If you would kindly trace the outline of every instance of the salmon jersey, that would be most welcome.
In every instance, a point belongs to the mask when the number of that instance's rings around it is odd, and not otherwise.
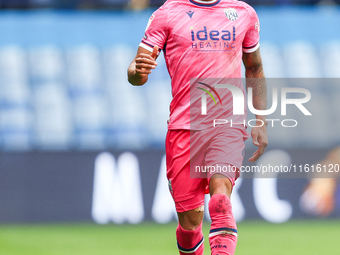
[[[222,93],[213,87],[229,78],[233,78],[234,83],[245,96],[244,86],[235,80],[241,80],[242,52],[250,53],[256,51],[259,46],[259,33],[260,27],[258,18],[254,9],[244,2],[235,0],[213,0],[209,1],[195,0],[168,0],[157,10],[151,16],[140,46],[151,51],[156,44],[163,51],[169,73],[171,78],[173,98],[170,107],[169,129],[201,129],[200,125],[194,127],[190,110],[193,104],[192,98],[194,94],[192,89],[201,86],[200,90],[195,90],[198,96],[202,94],[203,89],[210,95],[213,91],[219,94],[217,96],[220,102],[224,106],[223,111],[216,106],[215,100],[208,100],[207,106],[210,112],[215,109],[214,118],[218,119],[232,117],[234,122],[242,122],[246,117],[246,106],[243,115],[233,115],[233,98],[229,91]],[[204,116],[197,116],[204,122]]]

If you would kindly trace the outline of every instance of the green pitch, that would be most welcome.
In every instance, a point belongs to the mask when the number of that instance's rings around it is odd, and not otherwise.
[[[46,225],[0,225],[0,255],[6,255],[113,255],[174,255],[178,254],[176,247],[175,232],[176,224],[160,225],[149,223],[135,226],[127,225],[112,225],[100,226],[92,224]],[[239,234],[238,245],[236,251],[236,255],[315,255],[333,255],[340,254],[340,221],[292,221],[288,223],[276,225],[263,222],[243,222],[238,224]],[[210,254],[208,240],[209,224],[205,223],[204,230],[206,239],[205,244],[205,255]]]

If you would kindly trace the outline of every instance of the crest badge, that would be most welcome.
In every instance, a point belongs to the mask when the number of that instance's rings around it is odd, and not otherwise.
[[[232,8],[231,8],[224,9],[224,12],[229,20],[232,21],[236,21],[238,18],[238,14],[236,10]]]

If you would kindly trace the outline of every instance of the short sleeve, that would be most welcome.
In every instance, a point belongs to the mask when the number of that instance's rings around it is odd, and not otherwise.
[[[167,13],[164,8],[159,8],[161,9],[156,10],[151,16],[149,20],[142,40],[139,46],[140,46],[152,52],[155,45],[157,45],[161,51],[163,49],[167,39],[168,34],[167,25]]]
[[[257,15],[254,9],[250,7],[248,10],[249,10],[249,15],[250,17],[248,27],[243,43],[243,52],[248,53],[250,53],[256,51],[259,47],[259,43],[260,35],[259,37],[260,29],[260,23]]]

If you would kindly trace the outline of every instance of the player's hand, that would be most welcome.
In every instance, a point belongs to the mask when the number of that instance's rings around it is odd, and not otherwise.
[[[268,139],[266,125],[264,125],[260,127],[253,127],[251,131],[251,135],[253,140],[253,144],[258,147],[257,151],[255,152],[254,153],[249,159],[250,162],[256,162],[264,152],[268,144]]]
[[[156,60],[159,49],[159,47],[158,46],[154,46],[153,51],[151,54],[141,53],[137,56],[135,62],[136,62],[135,67],[135,71],[137,75],[142,76],[148,75],[151,74],[152,71],[151,70],[156,68],[157,64]]]

